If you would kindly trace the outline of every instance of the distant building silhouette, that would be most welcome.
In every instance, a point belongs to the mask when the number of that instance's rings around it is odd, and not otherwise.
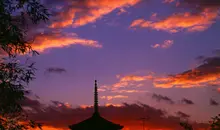
[[[94,101],[94,111],[93,115],[89,118],[77,124],[70,125],[69,128],[72,130],[120,130],[124,127],[118,124],[116,124],[107,120],[100,116],[98,109],[98,95],[97,86],[97,82],[95,79],[95,84]]]

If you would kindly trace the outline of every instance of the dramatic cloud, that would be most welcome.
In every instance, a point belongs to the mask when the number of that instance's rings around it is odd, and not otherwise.
[[[164,101],[169,103],[170,104],[174,104],[174,101],[171,99],[169,97],[158,94],[155,94],[155,92],[152,96],[153,99],[156,99],[156,101],[161,102],[159,101]]]
[[[180,118],[187,119],[191,116],[187,114],[180,111],[179,111],[176,113]]]
[[[164,49],[168,48],[172,46],[174,42],[173,40],[166,40],[161,44],[155,44],[150,47],[155,48],[164,48]]]
[[[156,78],[154,80],[154,85],[155,87],[168,88],[176,87],[183,88],[199,87],[218,86],[220,83],[220,57],[203,57],[202,63],[197,67],[191,70],[186,71],[182,73],[174,75],[170,75],[166,77]]]
[[[116,77],[120,80],[119,81],[111,85],[104,85],[99,88],[103,91],[124,92],[128,91],[133,92],[138,92],[138,88],[140,86],[144,86],[148,80],[149,81],[152,82],[153,86],[159,88],[183,88],[204,87],[217,87],[216,90],[220,92],[220,87],[219,89],[220,83],[220,57],[216,56],[210,57],[201,56],[196,60],[199,61],[198,66],[190,70],[188,70],[178,74],[172,74],[165,76],[160,75],[153,73],[148,74],[144,75],[136,75],[118,76]],[[137,90],[137,91],[133,91],[133,90]]]
[[[142,28],[146,28],[155,30],[160,31],[165,31],[171,33],[175,33],[183,31],[192,32],[200,32],[206,30],[212,25],[215,23],[218,18],[219,14],[220,4],[219,0],[163,0],[163,3],[171,3],[176,2],[176,7],[184,8],[186,11],[185,13],[179,12],[177,12],[169,16],[162,18],[153,19],[149,20],[141,19],[137,19],[132,22],[130,26],[132,28],[138,28],[136,27]],[[159,44],[156,44],[155,47],[159,47]]]
[[[210,99],[210,105],[213,106],[218,106],[220,104],[213,99]]]
[[[66,72],[66,69],[58,67],[50,67],[46,69],[45,72],[46,73],[60,73],[58,74]]]
[[[146,122],[146,126],[150,129],[166,129],[173,130],[180,129],[179,123],[181,119],[180,117],[171,116],[167,116],[167,113],[159,109],[154,108],[145,104],[140,103],[134,104],[129,104],[125,103],[120,106],[115,106],[111,105],[107,106],[101,106],[99,110],[102,116],[111,121],[119,123],[125,126],[125,128],[130,129],[141,129],[142,127],[138,122],[140,121],[136,120],[144,116],[142,115],[147,115],[151,119]],[[74,124],[87,118],[91,116],[93,112],[93,108],[88,106],[89,107],[79,108],[75,108],[64,105],[66,103],[62,103],[58,101],[52,101],[54,102],[50,105],[46,105],[42,106],[43,105],[39,102],[34,104],[38,104],[40,105],[34,107],[38,107],[38,111],[33,112],[29,111],[29,118],[37,121],[43,123],[44,126],[53,128],[66,129],[70,124]],[[195,128],[203,128],[207,126],[204,124],[200,124],[194,123]],[[28,106],[32,108],[33,105]]]
[[[84,38],[82,38],[75,33],[71,31],[71,33],[68,29],[68,31],[63,28],[50,28],[49,24],[50,25],[54,23],[54,24],[58,22],[63,26],[66,26],[66,24],[71,25],[72,23],[73,19],[69,20],[68,19],[72,15],[76,15],[72,12],[75,12],[76,7],[79,8],[83,8],[81,9],[88,10],[82,6],[85,0],[80,1],[78,0],[63,0],[61,1],[55,0],[52,2],[49,0],[43,0],[44,4],[49,10],[51,14],[49,21],[46,23],[42,22],[36,25],[30,22],[29,27],[27,31],[27,38],[26,36],[27,41],[32,44],[32,48],[37,51],[40,52],[44,52],[49,49],[54,48],[61,48],[68,47],[72,45],[80,45],[88,47],[101,48],[102,46],[98,41]],[[68,24],[68,21],[72,22]],[[82,14],[82,16],[86,16],[84,15]],[[85,14],[87,14],[86,11]]]
[[[143,28],[147,28],[156,30],[161,31],[159,30],[166,31],[172,33],[174,33],[182,31],[194,32],[197,31],[203,31],[209,28],[215,21],[218,15],[218,12],[216,11],[209,10],[207,9],[200,13],[195,14],[187,12],[188,13],[180,13],[174,14],[168,17],[161,20],[154,21],[150,21],[142,19],[134,20],[130,26],[132,28],[138,27]]]
[[[138,3],[141,0],[110,0],[112,1],[106,0],[101,0],[97,1],[91,0],[82,0],[84,1],[79,1],[69,2],[67,7],[62,7],[64,11],[57,13],[56,19],[58,20],[56,21],[54,21],[51,26],[53,28],[65,27],[72,26],[76,27],[85,25],[89,23],[92,23],[115,10],[116,9],[122,10],[122,8],[129,7],[134,5]]]
[[[194,103],[194,102],[188,99],[184,98],[181,100],[181,103],[189,105],[193,105]]]
[[[59,32],[55,32],[51,33],[47,33],[41,34],[35,36],[35,39],[32,45],[32,48],[37,51],[42,52],[48,49],[53,48],[60,48],[67,47],[71,45],[77,45],[75,44],[86,46],[98,48],[100,48],[103,46],[98,43],[98,42],[93,40],[89,40],[81,38],[78,37],[77,34],[73,33],[71,34]]]

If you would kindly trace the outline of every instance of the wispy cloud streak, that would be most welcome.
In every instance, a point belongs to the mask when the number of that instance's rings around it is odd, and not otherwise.
[[[67,47],[73,45],[79,45],[91,47],[97,48],[101,48],[103,46],[96,41],[94,40],[89,40],[78,37],[77,34],[73,33],[70,34],[66,33],[61,33],[57,32],[59,33],[54,33],[42,34],[36,35],[34,42],[32,44],[33,49],[39,51],[39,52],[43,52],[48,49],[55,48],[60,48]]]
[[[160,20],[155,21],[151,21],[142,19],[138,19],[133,21],[130,26],[132,28],[138,28],[136,27],[143,28],[147,28],[159,31],[165,31],[171,33],[175,33],[183,31],[192,32],[198,32],[203,31],[207,29],[213,24],[214,24],[217,18],[219,12],[207,9],[200,13],[195,14],[193,13],[188,12],[184,13],[177,13]]]
[[[110,0],[112,1],[106,0],[95,1],[93,0],[86,0],[82,1],[79,1],[73,2],[63,11],[65,12],[58,13],[57,17],[57,21],[53,22],[51,25],[52,28],[61,28],[70,26],[77,27],[85,25],[89,23],[92,23],[100,19],[105,15],[106,15],[110,13],[116,9],[122,10],[122,8],[126,8],[132,6],[133,6],[139,2],[141,0]]]

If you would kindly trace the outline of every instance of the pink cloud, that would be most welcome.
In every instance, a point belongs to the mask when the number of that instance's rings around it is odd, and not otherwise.
[[[166,40],[161,44],[155,44],[150,47],[155,48],[161,48],[165,49],[171,47],[174,43],[174,41],[172,40]]]

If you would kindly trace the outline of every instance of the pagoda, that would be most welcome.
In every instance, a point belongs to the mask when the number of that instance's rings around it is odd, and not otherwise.
[[[95,84],[94,101],[94,111],[93,115],[89,118],[81,122],[80,122],[77,124],[70,125],[69,128],[72,130],[120,130],[124,127],[120,125],[107,120],[104,118],[100,116],[98,109],[98,95],[97,86],[97,82],[95,79]]]

